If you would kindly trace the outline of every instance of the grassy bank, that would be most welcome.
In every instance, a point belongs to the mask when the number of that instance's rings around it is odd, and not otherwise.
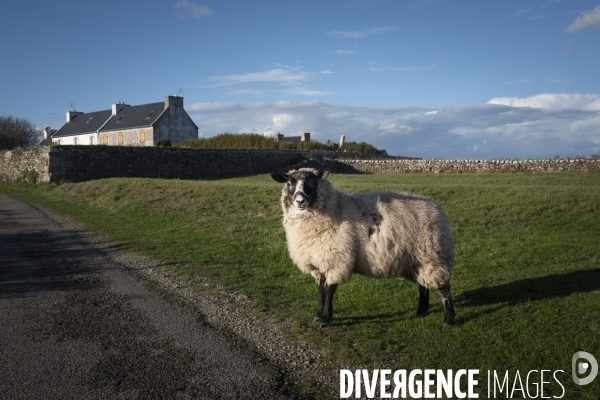
[[[576,386],[571,379],[571,356],[580,349],[600,357],[600,174],[554,174],[456,175],[337,175],[329,178],[338,189],[353,192],[372,190],[406,190],[432,197],[442,204],[449,218],[456,246],[456,256],[452,279],[457,315],[455,328],[441,328],[442,310],[436,295],[432,294],[430,314],[424,319],[416,319],[417,286],[399,279],[376,280],[357,276],[336,291],[336,317],[330,326],[320,331],[311,321],[316,307],[317,290],[313,280],[299,272],[288,258],[279,205],[280,185],[265,176],[196,181],[137,179],[110,179],[73,184],[28,185],[0,184],[0,192],[50,207],[119,242],[122,247],[168,263],[164,268],[171,274],[207,278],[250,297],[259,311],[276,320],[288,320],[294,324],[294,334],[328,350],[329,356],[355,366],[381,365],[391,368],[480,369],[480,389],[487,394],[486,371],[510,372],[511,388],[517,369],[523,377],[531,370],[565,370],[557,375],[566,391],[565,399],[596,399],[600,389],[600,378],[587,386]],[[546,375],[545,396],[560,396],[562,388]]]

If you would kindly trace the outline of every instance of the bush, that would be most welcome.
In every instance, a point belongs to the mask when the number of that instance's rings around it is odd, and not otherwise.
[[[34,184],[37,183],[38,179],[38,175],[37,171],[28,169],[24,170],[21,177],[17,179],[17,182],[25,182]]]
[[[40,141],[40,134],[32,122],[26,119],[2,115],[0,118],[0,150],[11,150],[20,147],[29,147],[37,145]]]
[[[377,149],[373,146],[372,145],[365,142],[355,143],[357,142],[348,142],[344,143],[341,150],[344,150],[348,152],[361,153],[373,154],[376,153]]]
[[[171,147],[172,145],[170,141],[171,140],[164,139],[162,139],[158,141],[157,140],[156,147]]]
[[[291,150],[296,149],[296,147],[293,143],[284,141],[279,141],[281,142],[277,142],[278,146],[278,149],[285,150]]]
[[[251,149],[278,149],[278,143],[272,138],[267,137],[260,134],[248,133],[235,134],[229,133],[224,133],[208,138],[192,139],[176,144],[176,147],[204,148],[211,149],[228,148]]]
[[[312,150],[323,151],[328,150],[327,146],[324,144],[320,142],[311,140],[312,141],[304,141],[299,143],[296,147],[299,150]]]
[[[272,138],[260,134],[252,133],[243,133],[237,134],[227,133],[223,133],[209,138],[192,139],[175,144],[174,147],[200,148],[209,149],[221,149],[225,148],[234,149],[271,149],[292,150],[294,149],[308,151],[325,151],[332,150],[324,144],[315,140],[301,142],[297,145],[286,141],[276,141]],[[342,150],[359,153],[367,153],[374,154],[377,150],[375,147],[367,143],[346,142],[343,146]]]

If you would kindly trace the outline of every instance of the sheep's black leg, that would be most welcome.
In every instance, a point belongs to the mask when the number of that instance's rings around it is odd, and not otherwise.
[[[333,297],[335,292],[337,288],[337,285],[330,285],[324,284],[324,304],[323,311],[322,315],[320,319],[320,327],[322,328],[328,325],[331,320],[333,316]]]
[[[417,317],[421,318],[425,317],[429,308],[429,293],[430,295],[429,289],[419,284],[419,301],[417,313]]]
[[[440,295],[440,299],[441,299],[444,311],[444,317],[443,324],[446,326],[452,325],[455,317],[455,313],[451,296],[450,285],[439,289]]]
[[[325,300],[325,288],[324,288],[326,280],[325,276],[321,276],[318,286],[319,296],[318,305],[318,309],[315,315],[314,320],[316,322],[320,322],[323,312]]]

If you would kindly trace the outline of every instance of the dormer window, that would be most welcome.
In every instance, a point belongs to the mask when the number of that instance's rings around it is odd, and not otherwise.
[[[155,112],[156,111],[151,111],[145,119],[150,119],[153,115]]]

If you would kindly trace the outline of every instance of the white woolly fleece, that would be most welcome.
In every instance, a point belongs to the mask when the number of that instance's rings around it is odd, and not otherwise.
[[[354,273],[375,277],[402,277],[430,289],[436,289],[448,286],[453,259],[454,247],[447,219],[439,205],[431,199],[407,193],[369,193],[350,195],[336,191],[328,180],[319,180],[317,201],[306,210],[299,210],[288,203],[288,185],[284,186],[281,199],[283,219],[290,257],[303,273],[311,273],[317,281],[324,275],[328,285],[341,284],[348,281]],[[299,170],[318,174],[317,169],[303,168]]]

